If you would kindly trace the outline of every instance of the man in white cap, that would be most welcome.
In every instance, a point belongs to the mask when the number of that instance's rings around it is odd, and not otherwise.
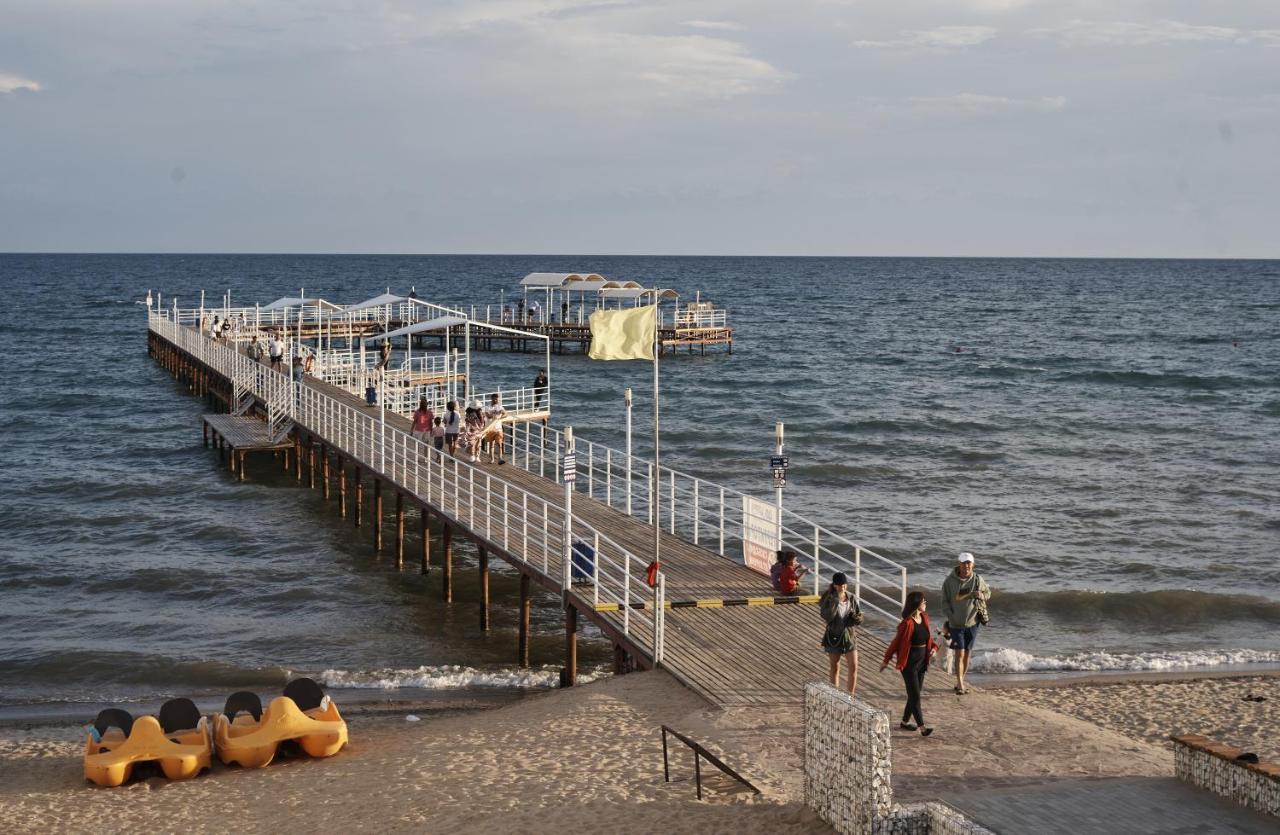
[[[957,683],[954,690],[958,696],[966,693],[965,678],[978,627],[978,603],[990,598],[990,590],[984,580],[975,572],[973,555],[968,552],[958,554],[956,566],[943,583],[943,611],[947,617],[943,628],[950,640],[950,646],[956,653],[955,668]]]

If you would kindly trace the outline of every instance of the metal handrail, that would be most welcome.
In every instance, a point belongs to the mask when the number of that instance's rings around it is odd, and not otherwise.
[[[748,514],[743,505],[748,494],[662,465],[655,481],[652,461],[583,438],[575,437],[579,475],[574,489],[627,514],[662,525],[665,531],[727,558],[742,541],[742,531],[748,522],[772,526],[772,520]],[[782,548],[796,551],[799,564],[809,567],[813,593],[820,592],[823,579],[838,571],[848,574],[859,603],[889,619],[897,620],[906,597],[907,571],[902,565],[785,507],[775,528]],[[559,480],[557,464],[563,441],[560,430],[547,426],[526,424],[511,431],[509,460],[528,471]],[[661,491],[656,504],[663,518],[654,520],[655,491]],[[896,596],[884,593],[886,587],[896,592]]]
[[[231,347],[171,320],[163,311],[149,313],[149,327],[225,377],[253,380],[251,393],[292,420],[316,432],[353,459],[485,538],[492,538],[495,516],[502,516],[503,549],[549,579],[560,581],[563,592],[582,598],[589,594],[571,582],[571,551],[561,545],[588,541],[594,550],[590,603],[620,603],[621,631],[642,648],[648,647],[655,663],[663,659],[665,582],[660,571],[656,589],[649,588],[644,572],[648,564],[582,518],[565,514],[564,508],[459,459],[439,453],[420,440],[318,390],[292,381],[290,377],[259,363]],[[654,609],[634,609],[630,603],[653,597]],[[519,548],[512,547],[512,530],[521,530]]]

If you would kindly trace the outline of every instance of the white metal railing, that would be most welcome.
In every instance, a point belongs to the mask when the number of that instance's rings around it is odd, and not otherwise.
[[[659,664],[663,660],[665,608],[665,579],[660,571],[655,589],[646,582],[647,562],[577,515],[566,513],[565,505],[551,502],[455,457],[443,455],[417,439],[391,427],[366,410],[346,404],[311,387],[294,383],[289,376],[254,360],[220,340],[214,340],[172,320],[167,311],[149,311],[149,328],[225,377],[251,381],[250,392],[278,414],[307,428],[360,464],[442,512],[548,578],[559,581],[564,591],[592,604],[617,604],[616,626]],[[576,545],[579,555],[577,573],[570,555]]]
[[[652,462],[577,436],[575,441],[578,476],[573,489],[613,508],[644,520],[705,549],[731,559],[744,560],[744,537],[746,528],[767,529],[774,533],[782,549],[795,550],[798,562],[810,569],[806,590],[818,594],[834,572],[845,572],[861,604],[891,619],[897,620],[906,595],[907,568],[784,507],[777,519],[748,510],[744,493],[664,466],[655,478]],[[561,431],[536,422],[514,425],[504,435],[507,461],[557,482],[564,441]],[[662,517],[654,520],[655,505]]]
[[[727,310],[721,309],[706,309],[690,307],[678,310],[675,319],[675,328],[680,329],[695,329],[722,328],[727,326]]]

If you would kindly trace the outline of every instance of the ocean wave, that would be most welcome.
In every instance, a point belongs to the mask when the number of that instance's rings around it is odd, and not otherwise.
[[[1133,371],[1110,371],[1097,370],[1061,375],[1056,379],[1066,382],[1077,382],[1134,387],[1155,388],[1171,388],[1188,391],[1208,391],[1254,387],[1260,383],[1248,379],[1224,375],[1212,376],[1175,373],[1164,373]]]
[[[325,670],[316,677],[327,687],[358,689],[387,689],[412,688],[436,690],[476,687],[545,689],[558,687],[561,667],[548,665],[538,668],[504,668],[483,670],[461,665],[423,666],[412,669],[395,669],[389,668],[364,671]],[[604,670],[579,672],[576,680],[580,683],[587,683],[609,674]]]
[[[1231,620],[1261,621],[1280,625],[1280,602],[1255,595],[1225,594],[1176,589],[1133,592],[1059,591],[1013,592],[994,595],[991,602],[993,612],[998,609],[1010,617],[1037,615],[1056,620],[1076,622],[1102,620],[1112,623],[1150,623],[1166,620],[1175,615],[1179,624],[1216,623]],[[1122,565],[1123,573],[1136,573],[1135,563]]]
[[[1048,672],[1063,671],[1104,672],[1108,671],[1147,672],[1175,671],[1193,668],[1251,664],[1280,664],[1280,651],[1239,649],[1235,650],[1197,650],[1141,653],[1113,653],[1102,651],[1074,653],[1061,656],[1037,656],[1013,648],[1001,648],[985,652],[977,651],[971,661],[970,671],[992,673]]]

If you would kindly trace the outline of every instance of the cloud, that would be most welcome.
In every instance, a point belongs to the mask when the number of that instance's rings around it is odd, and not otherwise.
[[[903,37],[887,41],[861,40],[855,41],[853,45],[860,48],[954,48],[963,48],[980,44],[994,38],[998,32],[996,28],[985,26],[943,26],[927,30],[902,33]]]
[[[42,90],[42,85],[35,81],[17,75],[6,73],[0,73],[0,95],[12,93],[17,91],[38,92]]]
[[[706,20],[689,20],[684,22],[685,26],[707,30],[728,31],[741,31],[744,27],[737,23],[730,21]]]
[[[1191,24],[1170,20],[1147,23],[1113,21],[1109,22],[1073,20],[1064,25],[1030,30],[1031,35],[1057,40],[1067,46],[1080,47],[1141,47],[1162,45],[1199,43],[1258,44],[1269,46],[1280,46],[1280,29],[1263,29],[1249,30],[1230,27]]]
[[[742,45],[732,41],[704,36],[662,36],[613,33],[597,36],[599,57],[634,78],[650,84],[661,94],[705,98],[727,98],[768,90],[793,77],[765,61],[752,57]]]
[[[957,95],[938,97],[912,97],[906,100],[906,109],[919,114],[942,115],[987,115],[1017,112],[1058,112],[1065,109],[1068,100],[1063,96],[1046,96],[1031,98],[1015,98],[969,93],[962,93]]]

